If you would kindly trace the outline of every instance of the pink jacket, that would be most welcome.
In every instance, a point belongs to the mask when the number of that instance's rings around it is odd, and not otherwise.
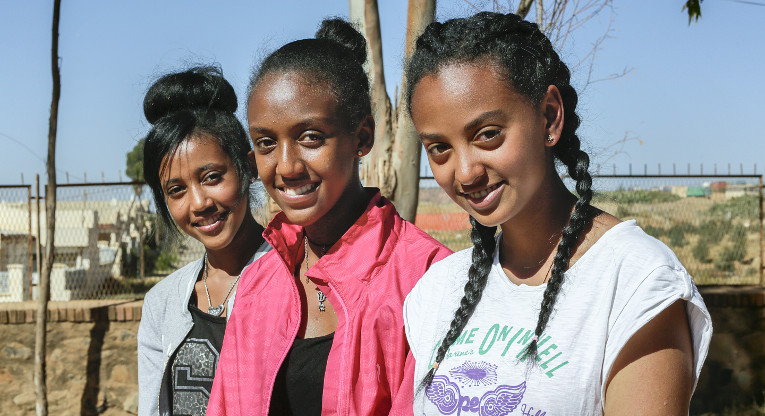
[[[431,264],[447,256],[451,251],[398,215],[392,204],[377,192],[372,198],[365,212],[335,245],[308,272],[309,277],[325,294],[336,310],[338,323],[326,368],[322,407],[322,415],[412,415],[414,361],[405,338],[402,310],[403,300]],[[289,223],[281,212],[273,219],[264,232],[264,237],[275,248],[244,271],[236,294],[236,307],[229,321],[206,415],[268,415],[273,385],[278,371],[296,336],[300,322],[301,306],[292,272],[303,259],[300,255],[303,242],[302,227]]]

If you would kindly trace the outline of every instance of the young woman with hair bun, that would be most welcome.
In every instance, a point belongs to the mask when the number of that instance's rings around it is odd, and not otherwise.
[[[455,254],[431,267],[406,300],[404,313],[408,339],[416,360],[415,381],[420,387],[414,402],[414,414],[548,415],[685,414],[710,342],[712,328],[710,317],[692,279],[669,248],[643,232],[634,220],[623,222],[591,205],[592,192],[588,155],[579,147],[576,93],[570,83],[570,72],[538,26],[519,17],[488,12],[429,25],[417,41],[416,50],[407,65],[408,107],[437,182],[456,203],[471,215],[473,247]],[[576,183],[576,195],[566,188],[555,166],[558,162]]]
[[[150,87],[144,99],[144,114],[153,127],[145,138],[143,170],[146,181],[152,190],[159,218],[173,234],[184,233],[205,245],[205,255],[167,276],[146,293],[138,336],[139,415],[204,415],[209,397],[227,322],[233,307],[241,270],[271,248],[261,236],[263,229],[255,220],[251,212],[250,185],[258,175],[247,155],[251,149],[245,130],[235,116],[237,99],[232,87],[215,67],[199,67],[163,76]]]
[[[372,149],[374,137],[368,79],[362,66],[366,58],[366,40],[348,23],[338,19],[324,20],[315,38],[290,42],[268,56],[254,73],[250,89],[247,115],[254,156],[264,187],[282,210],[268,225],[263,236],[275,248],[244,272],[237,297],[237,309],[230,321],[208,411],[209,415],[367,415],[412,414],[413,365],[404,333],[402,309],[405,296],[430,265],[451,253],[448,249],[398,215],[393,205],[374,188],[363,188],[359,175],[359,160]]]

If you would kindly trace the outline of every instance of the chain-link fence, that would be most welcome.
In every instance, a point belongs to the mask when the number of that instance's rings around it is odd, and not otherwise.
[[[593,188],[596,192],[593,205],[624,220],[633,219],[649,234],[661,240],[673,249],[698,284],[762,284],[763,262],[763,228],[762,175],[700,175],[696,176],[660,175],[601,175],[593,177]],[[416,221],[417,225],[454,250],[459,250],[470,246],[469,234],[470,228],[467,214],[448,198],[431,177],[423,177],[420,182],[420,200]],[[566,184],[573,190],[573,182],[567,179]]]
[[[166,233],[158,223],[149,187],[141,183],[101,183],[97,184],[60,184],[57,188],[56,229],[54,235],[54,263],[51,272],[51,300],[98,299],[139,296],[158,280],[181,265],[202,255],[203,249],[196,240],[186,239],[169,244]],[[11,302],[35,299],[37,294],[38,272],[41,268],[40,260],[46,244],[47,224],[44,197],[30,186],[0,186],[0,301]]]
[[[763,246],[762,175],[695,176],[602,175],[594,177],[593,188],[597,191],[592,204],[622,219],[636,219],[646,232],[660,239],[672,248],[699,284],[762,284]],[[186,237],[175,243],[167,243],[166,232],[159,226],[149,188],[141,183],[100,183],[58,185],[54,261],[51,277],[51,300],[92,299],[141,296],[148,288],[170,272],[202,255],[205,248],[197,241]],[[46,220],[44,198],[35,187],[27,185],[0,186],[0,303],[34,299],[46,236]],[[451,201],[431,177],[423,177],[420,182],[418,214],[414,223],[454,250],[470,247],[468,215]],[[256,206],[262,205],[262,198],[255,195]],[[258,220],[265,221],[269,215],[259,215]],[[262,195],[262,186],[255,192]],[[565,180],[572,189],[574,183]]]

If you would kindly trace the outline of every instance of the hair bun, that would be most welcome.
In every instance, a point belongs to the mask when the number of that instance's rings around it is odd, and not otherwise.
[[[160,119],[174,112],[186,109],[214,109],[233,114],[237,108],[237,100],[235,92],[230,83],[223,78],[221,70],[213,66],[193,67],[185,71],[165,75],[154,82],[147,92],[143,103],[145,117],[149,123],[154,124]]]
[[[353,59],[363,66],[367,59],[367,43],[364,37],[352,24],[345,20],[338,18],[331,18],[323,20],[320,27],[315,34],[315,38],[329,40],[333,41],[347,48],[350,52]]]

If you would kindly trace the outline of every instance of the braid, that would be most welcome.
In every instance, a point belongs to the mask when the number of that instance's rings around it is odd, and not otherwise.
[[[485,226],[479,223],[471,216],[470,220],[472,227],[470,236],[474,247],[472,253],[472,263],[468,272],[468,280],[464,287],[464,294],[452,320],[450,326],[439,347],[436,356],[435,363],[420,384],[420,388],[428,388],[432,382],[438,365],[444,358],[449,348],[460,335],[474,311],[482,296],[493,261],[493,256],[496,246],[496,241],[494,237],[497,228]]]

